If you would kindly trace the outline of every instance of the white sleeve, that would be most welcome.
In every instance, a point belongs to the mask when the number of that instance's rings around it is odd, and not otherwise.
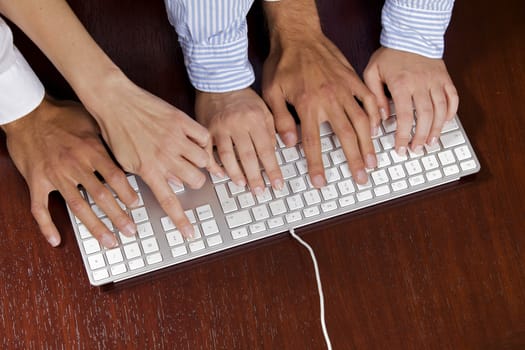
[[[8,123],[26,115],[36,108],[40,104],[44,97],[45,91],[42,84],[20,52],[14,47],[12,33],[6,23],[0,17],[0,125]]]

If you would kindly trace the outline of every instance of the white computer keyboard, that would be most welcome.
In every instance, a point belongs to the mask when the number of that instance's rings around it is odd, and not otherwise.
[[[126,279],[238,246],[303,226],[447,183],[480,170],[479,162],[457,117],[445,125],[439,141],[434,148],[425,147],[424,152],[418,155],[411,152],[401,158],[393,149],[396,120],[394,115],[382,123],[379,134],[373,141],[378,161],[378,167],[368,171],[369,180],[366,185],[357,185],[351,176],[339,141],[328,125],[324,123],[321,128],[321,145],[327,185],[321,189],[313,189],[308,176],[306,162],[300,141],[296,147],[287,148],[280,141],[276,151],[276,156],[285,180],[284,188],[279,191],[270,188],[267,176],[263,173],[267,187],[262,195],[254,196],[247,187],[239,187],[227,178],[221,179],[210,176],[203,187],[198,190],[173,187],[196,231],[194,240],[186,240],[163,211],[147,186],[137,176],[129,175],[127,179],[140,196],[142,206],[127,211],[137,224],[138,232],[135,237],[127,237],[116,231],[111,222],[86,193],[80,190],[95,212],[116,236],[119,242],[118,247],[109,249],[103,247],[93,238],[84,225],[68,210],[91,285],[101,285]]]

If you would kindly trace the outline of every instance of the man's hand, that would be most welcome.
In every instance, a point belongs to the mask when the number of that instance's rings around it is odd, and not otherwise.
[[[205,176],[199,168],[207,168],[212,171],[218,167],[206,150],[211,140],[207,129],[173,106],[140,88],[120,74],[116,80],[108,79],[102,86],[102,91],[90,93],[90,98],[84,98],[85,105],[99,123],[104,138],[118,161],[125,170],[139,175],[150,188],[164,210],[184,236],[192,237],[194,230],[170,185],[180,185],[185,182],[190,188],[198,189],[205,183]]]
[[[119,230],[126,235],[133,235],[136,231],[136,226],[120,207],[108,188],[98,180],[94,172],[100,173],[126,206],[133,207],[139,202],[137,195],[129,184],[124,173],[117,167],[108,154],[99,138],[99,131],[94,120],[90,116],[79,104],[68,102],[58,102],[46,97],[39,107],[25,117],[3,126],[7,136],[7,146],[12,159],[28,184],[31,196],[31,210],[43,234],[52,246],[60,245],[60,235],[51,218],[48,208],[48,194],[55,190],[59,191],[74,213],[94,236],[106,247],[114,247],[117,243],[115,237],[97,217],[87,202],[81,197],[77,185],[82,184],[98,206],[105,212]]]
[[[366,183],[368,178],[364,168],[374,168],[377,163],[371,137],[375,132],[380,119],[379,112],[374,96],[363,83],[347,60],[334,44],[320,32],[302,32],[300,38],[295,36],[293,40],[284,41],[283,34],[276,35],[279,39],[273,40],[270,54],[264,65],[263,78],[263,95],[274,115],[276,127],[283,141],[289,146],[297,142],[297,133],[294,121],[286,106],[287,102],[294,106],[301,120],[302,140],[307,160],[310,177],[314,186],[321,187],[326,184],[321,156],[319,125],[323,122],[328,121],[341,142],[352,175],[358,183]],[[359,106],[357,99],[363,103],[365,111]]]
[[[260,170],[259,159],[260,159],[273,187],[280,190],[283,185],[282,175],[275,156],[275,130],[272,115],[261,98],[250,87],[241,90],[224,93],[215,93],[197,92],[195,109],[197,120],[209,130],[216,146],[219,157],[228,174],[235,184],[242,186],[246,185],[245,173],[251,190],[257,195],[262,194],[265,186]],[[239,158],[241,164],[237,161],[236,152]]]
[[[457,111],[459,100],[456,89],[448,73],[443,60],[426,58],[420,55],[388,48],[380,48],[372,56],[364,73],[365,82],[375,95],[379,104],[383,118],[389,115],[389,104],[384,92],[384,84],[386,84],[392,96],[396,110],[397,118],[396,149],[398,153],[405,154],[409,143],[412,150],[416,153],[421,153],[424,144],[433,145],[437,142],[444,123],[453,118]],[[413,107],[415,107],[417,118],[416,132],[410,142],[413,119]]]

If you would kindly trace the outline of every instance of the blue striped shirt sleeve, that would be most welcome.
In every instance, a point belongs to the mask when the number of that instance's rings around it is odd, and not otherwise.
[[[246,16],[254,0],[165,0],[168,17],[178,34],[179,42],[182,48],[186,68],[192,85],[199,90],[209,92],[223,92],[239,90],[251,85],[255,78],[253,70],[248,58],[248,44]]]
[[[444,36],[451,18],[454,0],[386,0],[382,13],[382,29],[380,41],[382,46],[414,53],[422,55],[431,58],[442,58],[444,50]]]

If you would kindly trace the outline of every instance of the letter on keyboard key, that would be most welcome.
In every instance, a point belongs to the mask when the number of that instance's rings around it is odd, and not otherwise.
[[[394,182],[391,185],[394,192],[398,191],[403,190],[407,188],[408,188],[408,186],[405,180],[402,180]]]
[[[264,231],[266,228],[264,222],[257,222],[259,223],[255,223],[249,226],[250,232],[253,234]]]
[[[159,247],[157,241],[155,237],[151,237],[151,238],[146,239],[141,242],[144,252],[145,253],[147,254],[158,251],[159,249]]]
[[[252,219],[248,210],[243,210],[237,212],[231,213],[227,215],[226,216],[226,220],[228,224],[229,228],[233,228],[251,223]]]
[[[328,212],[337,209],[337,205],[335,201],[330,201],[321,204],[321,208],[323,212]]]
[[[283,156],[286,163],[289,163],[299,159],[299,154],[295,146],[293,147],[285,148],[281,151]]]
[[[168,242],[168,244],[170,247],[184,243],[184,240],[180,232],[178,231],[172,231],[165,234]]]
[[[354,195],[351,195],[343,197],[338,200],[340,207],[344,207],[355,204],[355,200],[353,196]]]
[[[147,222],[137,225],[137,231],[140,238],[143,238],[148,237],[153,235],[153,229],[150,222]]]
[[[148,220],[148,215],[146,210],[145,207],[139,207],[141,208],[132,209],[131,212],[134,222],[137,223]]]
[[[121,251],[119,247],[111,249],[110,249],[106,251],[106,257],[109,264],[114,264],[123,261],[123,257]]]
[[[409,178],[409,182],[411,186],[415,186],[423,184],[425,181],[426,180],[422,177],[424,176],[420,174],[419,175],[411,176],[413,177]]]
[[[196,208],[197,215],[200,220],[205,220],[213,217],[213,213],[211,208],[210,205],[206,204],[207,205],[200,206]]]

